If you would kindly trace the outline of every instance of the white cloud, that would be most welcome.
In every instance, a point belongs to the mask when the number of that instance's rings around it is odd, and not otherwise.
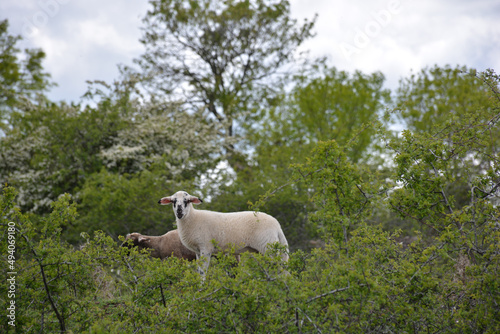
[[[85,92],[87,87],[86,80],[104,80],[109,82],[118,77],[117,65],[122,63],[129,64],[144,51],[139,40],[141,36],[140,28],[141,24],[141,18],[145,15],[148,5],[146,1],[104,1],[40,0],[36,1],[19,0],[0,4],[0,13],[7,13],[11,28],[10,33],[23,35],[24,40],[21,44],[22,48],[29,47],[35,47],[42,48],[47,54],[44,64],[44,69],[52,75],[52,79],[59,85],[51,91],[50,98],[58,100],[65,99],[69,101],[77,101]]]
[[[292,2],[292,13],[296,18],[313,17],[314,13],[319,14],[316,26],[317,36],[306,44],[314,56],[329,56],[331,64],[343,70],[353,71],[358,69],[366,72],[381,71],[386,75],[388,87],[395,88],[400,78],[409,75],[412,69],[416,71],[426,66],[441,65],[465,65],[482,70],[489,68],[500,70],[500,26],[496,22],[500,16],[500,4],[496,1],[453,1],[449,0],[433,1],[429,0],[415,1],[403,0],[349,1],[318,1],[296,0]]]

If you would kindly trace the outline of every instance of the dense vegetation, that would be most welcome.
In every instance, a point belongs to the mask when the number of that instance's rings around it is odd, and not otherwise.
[[[290,18],[288,1],[151,1],[152,9],[146,16],[143,41],[147,50],[134,67],[122,67],[122,76],[113,83],[94,82],[85,94],[88,104],[49,101],[45,94],[53,84],[43,69],[43,50],[20,50],[15,47],[19,37],[9,35],[7,21],[0,22],[0,183],[0,237],[2,278],[15,276],[15,297],[8,297],[13,287],[8,281],[0,286],[0,307],[5,310],[15,301],[15,328],[6,316],[0,323],[2,330],[23,333],[47,332],[100,333],[202,332],[311,333],[402,333],[411,332],[496,333],[500,331],[500,201],[500,77],[492,70],[477,72],[464,66],[428,67],[403,80],[394,92],[384,88],[384,74],[347,73],[327,65],[326,61],[291,57],[304,40],[312,37],[313,20],[301,24]],[[271,252],[264,255],[244,254],[240,263],[225,254],[213,259],[205,281],[195,272],[196,264],[173,258],[162,261],[120,246],[126,233],[162,234],[176,227],[171,209],[157,206],[158,199],[182,189],[205,199],[204,208],[223,211],[261,210],[278,218],[290,243],[290,261],[284,264]]]

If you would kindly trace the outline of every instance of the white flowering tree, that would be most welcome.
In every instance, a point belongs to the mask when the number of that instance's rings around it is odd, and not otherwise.
[[[144,220],[150,221],[146,225],[154,230],[154,220],[143,219],[142,203],[151,200],[157,194],[164,195],[167,190],[183,185],[191,185],[209,169],[217,165],[222,147],[218,140],[218,127],[183,111],[176,104],[168,105],[144,101],[141,96],[134,93],[129,83],[121,82],[106,90],[90,90],[89,96],[96,98],[94,107],[75,105],[57,104],[48,102],[43,105],[31,105],[12,119],[11,127],[0,140],[0,183],[14,185],[19,191],[18,201],[22,208],[37,214],[47,214],[52,202],[65,192],[71,193],[81,206],[80,219],[76,226],[70,226],[68,230],[81,230],[80,226],[105,230],[115,236],[128,227],[142,228]],[[128,214],[124,208],[138,207],[136,214]],[[132,191],[132,195],[126,195],[135,185],[141,188]],[[118,206],[121,210],[113,211],[111,206]],[[139,194],[145,194],[142,198],[134,198]],[[130,225],[131,220],[138,225]],[[103,219],[108,215],[109,220]]]

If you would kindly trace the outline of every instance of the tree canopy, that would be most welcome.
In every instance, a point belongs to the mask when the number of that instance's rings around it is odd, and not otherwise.
[[[271,89],[276,81],[275,77],[285,70],[284,66],[293,62],[296,49],[307,39],[311,37],[314,21],[305,21],[303,25],[299,25],[296,20],[291,18],[289,1],[270,1],[266,0],[244,1],[215,1],[211,0],[195,1],[161,0],[151,2],[153,9],[148,12],[145,18],[144,36],[141,41],[146,47],[146,52],[137,62],[141,67],[146,80],[146,85],[156,92],[164,93],[171,98],[180,99],[197,110],[201,108],[205,110],[205,117],[211,117],[227,126],[226,136],[234,136],[234,121],[240,121],[250,105],[259,101],[263,94]]]

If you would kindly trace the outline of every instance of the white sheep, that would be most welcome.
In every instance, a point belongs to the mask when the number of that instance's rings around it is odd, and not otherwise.
[[[196,253],[196,258],[204,261],[204,269],[199,268],[204,275],[208,268],[211,254],[220,250],[225,251],[234,246],[236,255],[246,251],[265,253],[268,244],[276,242],[288,247],[287,241],[279,223],[275,218],[265,213],[248,211],[242,212],[224,213],[205,210],[195,210],[192,204],[198,204],[203,203],[200,199],[183,191],[180,191],[171,196],[160,199],[158,203],[163,205],[172,204],[181,241],[186,247]],[[285,251],[281,257],[287,262],[288,255]]]
[[[133,245],[139,247],[139,249],[151,249],[150,255],[155,258],[165,259],[166,258],[172,256],[189,260],[193,260],[196,258],[196,254],[187,248],[182,244],[177,230],[172,230],[161,236],[149,236],[138,233],[131,233],[126,236],[123,246],[129,246],[128,240],[131,240]]]

